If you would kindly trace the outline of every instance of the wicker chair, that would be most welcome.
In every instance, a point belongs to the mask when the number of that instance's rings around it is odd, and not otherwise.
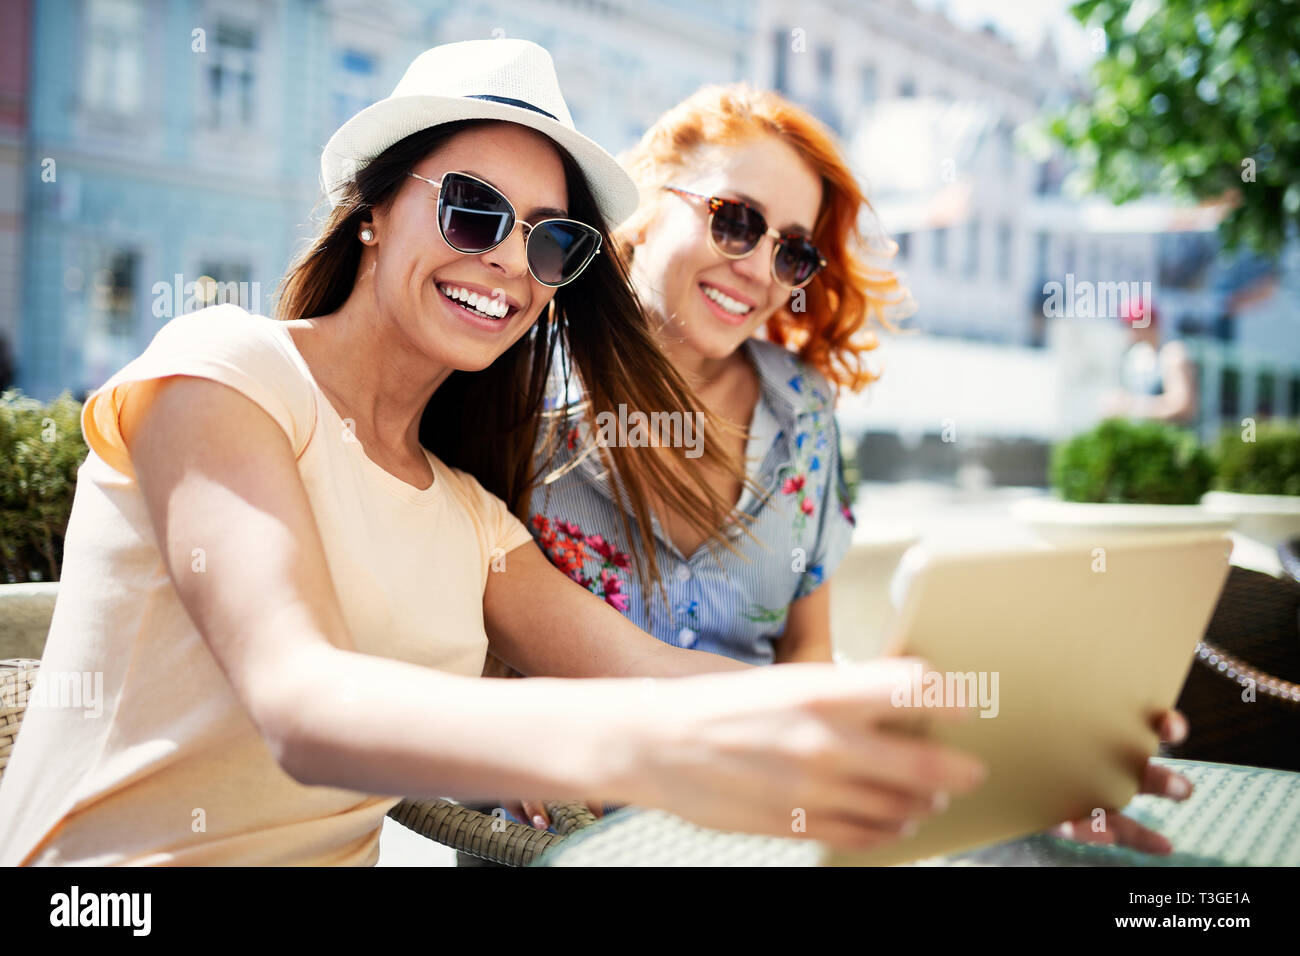
[[[544,851],[562,841],[568,834],[596,822],[594,816],[582,803],[564,802],[546,803],[556,833],[545,832],[446,800],[406,799],[392,808],[387,816],[422,836],[466,854],[500,865],[513,866],[528,865]],[[38,660],[12,659],[0,661],[0,780],[9,760],[40,665]]]
[[[1286,575],[1277,577],[1233,566],[1190,670],[1177,705],[1189,720],[1192,732],[1185,744],[1161,748],[1168,756],[1300,771],[1300,560],[1300,538],[1278,547]]]

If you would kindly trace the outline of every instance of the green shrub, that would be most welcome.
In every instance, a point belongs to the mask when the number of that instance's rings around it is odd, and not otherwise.
[[[1051,483],[1067,501],[1090,502],[1169,504],[1195,504],[1209,488],[1214,475],[1213,460],[1191,432],[1160,422],[1132,421],[1117,418],[1103,421],[1093,429],[1053,448],[1049,468]]]
[[[77,471],[88,452],[80,430],[81,405],[66,393],[46,406],[11,389],[0,395],[0,582],[58,581],[62,559],[64,535],[72,505]]]
[[[1242,431],[1232,429],[1220,434],[1216,449],[1217,471],[1216,487],[1228,492],[1281,495],[1300,495],[1300,423],[1264,422],[1256,427],[1253,441],[1244,441]]]

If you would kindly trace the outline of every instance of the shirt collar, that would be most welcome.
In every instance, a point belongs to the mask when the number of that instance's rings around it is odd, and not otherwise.
[[[796,434],[802,417],[824,409],[830,411],[829,390],[822,376],[801,363],[792,351],[769,341],[750,338],[743,345],[751,359],[760,380],[761,398],[750,427],[759,426],[764,403],[779,429],[763,460],[748,462],[755,478],[771,492],[781,477],[774,466],[778,462],[788,464],[793,461]],[[581,455],[582,459],[575,467],[601,494],[612,501],[611,476],[594,445],[593,425],[585,418],[573,416],[565,420],[563,449],[559,462],[568,465],[574,455]],[[739,504],[740,510],[754,511],[758,504],[747,488]],[[577,428],[575,450],[569,451],[567,437]]]

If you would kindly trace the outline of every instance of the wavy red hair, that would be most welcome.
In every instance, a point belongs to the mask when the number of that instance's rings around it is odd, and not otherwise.
[[[795,312],[788,302],[766,322],[768,339],[794,349],[803,361],[822,372],[833,384],[857,391],[879,377],[865,365],[864,355],[878,346],[878,334],[869,327],[872,320],[894,332],[892,321],[905,317],[913,308],[910,295],[893,270],[868,264],[868,258],[892,259],[898,246],[885,238],[883,250],[870,249],[858,224],[863,210],[875,213],[848,165],[832,132],[814,117],[774,92],[756,89],[744,84],[705,86],[663,114],[646,132],[638,144],[620,157],[641,190],[641,206],[616,232],[625,255],[630,259],[634,251],[628,238],[647,227],[662,196],[662,188],[708,149],[740,144],[771,135],[794,148],[823,183],[823,197],[812,238],[828,264],[808,286],[791,295],[794,302],[802,291],[804,309]]]

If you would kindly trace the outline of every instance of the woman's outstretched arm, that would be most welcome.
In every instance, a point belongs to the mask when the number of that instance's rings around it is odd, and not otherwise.
[[[576,677],[670,677],[721,671],[749,671],[750,666],[723,656],[671,646],[646,633],[596,595],[577,584],[556,568],[533,543],[510,552],[505,561],[505,570],[490,573],[484,599],[484,617],[492,653],[524,675]]]
[[[461,677],[352,650],[310,506],[287,437],[266,412],[231,388],[203,379],[175,376],[132,388],[121,413],[122,430],[166,566],[184,604],[279,763],[297,781],[383,794],[477,799],[544,796],[621,802],[668,808],[705,826],[791,836],[791,811],[801,809],[808,828],[796,834],[849,848],[871,847],[905,834],[907,824],[939,805],[936,794],[970,790],[981,776],[978,761],[947,748],[880,730],[896,714],[889,697],[896,682],[911,679],[907,661],[839,668],[810,665],[661,681],[561,680],[495,681]],[[206,551],[206,571],[191,571],[193,548]],[[497,597],[490,617],[512,617]],[[578,655],[568,666],[595,670]],[[961,716],[955,707],[933,715]]]

